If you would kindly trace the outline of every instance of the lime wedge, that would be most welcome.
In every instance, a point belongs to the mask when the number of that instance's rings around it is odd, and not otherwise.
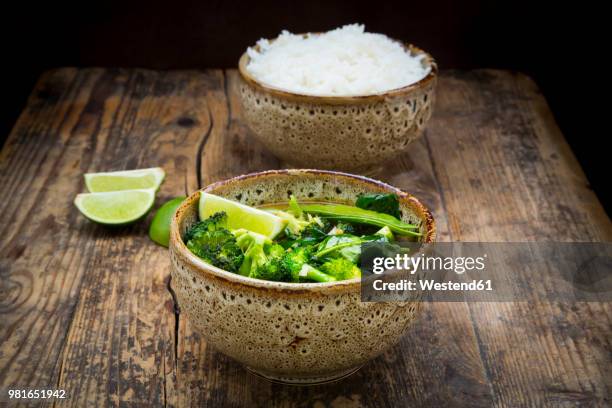
[[[228,217],[228,228],[232,230],[242,228],[251,231],[273,238],[281,232],[286,227],[286,221],[279,217],[271,213],[230,200],[214,195],[202,192],[200,197],[199,206],[199,214],[201,221],[218,212],[224,211]]]
[[[149,230],[149,235],[150,239],[162,246],[168,247],[169,243],[170,227],[171,220],[176,210],[184,200],[187,197],[181,196],[183,197],[177,197],[166,202],[158,209],[151,223]]]
[[[157,190],[165,176],[165,171],[157,166],[156,168],[141,169],[124,171],[95,173],[88,173],[84,175],[86,187],[92,193],[139,189],[152,189]]]
[[[74,201],[75,205],[84,216],[95,222],[107,225],[124,225],[136,221],[145,215],[153,205],[155,197],[155,189],[140,189],[138,190],[131,190],[97,193],[86,193],[78,194]]]

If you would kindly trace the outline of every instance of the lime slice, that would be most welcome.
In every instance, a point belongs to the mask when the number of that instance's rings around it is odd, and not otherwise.
[[[149,235],[150,239],[162,246],[168,247],[169,243],[170,227],[171,220],[176,210],[184,200],[187,197],[181,196],[183,197],[177,197],[166,202],[158,209],[151,223],[149,230]]]
[[[95,173],[88,173],[84,175],[86,187],[92,193],[139,189],[158,189],[165,176],[165,171],[161,168],[157,167],[155,168],[142,169],[123,171]]]
[[[242,228],[254,232],[264,235],[272,239],[282,231],[286,225],[286,221],[279,217],[271,213],[230,200],[214,195],[202,192],[200,197],[199,206],[199,214],[201,221],[218,212],[224,211],[228,217],[228,228],[233,230]]]
[[[136,221],[145,215],[153,205],[155,197],[155,189],[140,189],[138,190],[131,190],[97,193],[86,193],[78,194],[74,201],[75,205],[83,215],[92,221],[107,225],[121,225],[130,223]]]

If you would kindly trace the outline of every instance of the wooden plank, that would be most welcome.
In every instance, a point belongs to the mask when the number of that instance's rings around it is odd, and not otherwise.
[[[498,71],[478,71],[469,73],[451,72],[440,83],[437,111],[428,134],[436,176],[440,183],[449,221],[450,235],[457,241],[611,241],[612,226],[555,123],[544,99],[533,82],[525,76]],[[485,366],[495,392],[495,403],[505,406],[522,406],[571,404],[604,405],[609,402],[609,393],[612,382],[610,352],[610,335],[612,308],[609,303],[507,303],[471,303],[470,307]]]
[[[46,73],[40,80],[25,109],[0,154],[0,190],[6,199],[1,202],[0,228],[3,238],[0,245],[0,342],[2,346],[0,356],[0,387],[6,388],[12,385],[35,386],[55,386],[62,352],[84,277],[85,265],[95,249],[93,243],[79,238],[84,226],[75,223],[76,215],[72,210],[71,198],[83,187],[80,180],[82,160],[88,160],[87,139],[74,137],[70,131],[87,112],[87,103],[93,90],[92,86],[103,73],[97,71],[87,75],[71,69]],[[69,184],[64,180],[75,180]]]

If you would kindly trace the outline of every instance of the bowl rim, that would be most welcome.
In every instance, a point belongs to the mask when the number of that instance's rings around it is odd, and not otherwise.
[[[370,103],[376,101],[384,100],[387,98],[402,96],[413,91],[427,87],[437,78],[438,73],[438,69],[436,61],[429,53],[411,43],[407,43],[388,37],[393,41],[397,42],[413,55],[418,54],[425,54],[425,60],[430,67],[429,73],[418,81],[403,87],[392,89],[384,92],[372,94],[362,95],[339,96],[333,95],[312,95],[295,92],[265,84],[261,82],[248,72],[246,68],[250,59],[246,50],[241,56],[238,63],[238,70],[242,79],[250,85],[262,92],[293,101],[324,103],[333,105],[346,104]],[[301,36],[315,35],[320,33],[302,33]]]
[[[378,180],[363,176],[336,171],[309,169],[282,169],[280,170],[269,170],[241,175],[224,180],[212,183],[188,196],[177,209],[171,221],[170,230],[170,252],[188,264],[201,275],[223,281],[227,284],[257,289],[274,290],[288,294],[303,294],[359,291],[361,286],[361,278],[325,283],[299,283],[268,281],[248,277],[221,269],[205,262],[190,251],[182,240],[179,229],[179,225],[187,210],[195,200],[199,200],[201,192],[207,192],[223,186],[251,179],[266,177],[309,174],[322,176],[341,177],[384,188],[398,194],[400,202],[408,203],[425,223],[425,244],[434,242],[436,235],[436,223],[429,209],[425,206],[414,196],[400,189]]]

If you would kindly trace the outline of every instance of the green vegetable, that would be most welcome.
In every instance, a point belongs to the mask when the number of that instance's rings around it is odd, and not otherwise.
[[[377,232],[378,233],[376,233],[372,235],[362,236],[361,239],[362,243],[373,242],[387,243],[391,240],[386,236]]]
[[[393,233],[392,232],[388,226],[385,226],[375,233],[375,235],[379,235],[384,237],[387,238],[388,241],[393,241],[394,239]]]
[[[358,263],[361,253],[361,245],[370,242],[389,242],[389,239],[385,236],[380,234],[376,234],[368,236],[357,237],[349,234],[343,234],[329,237],[318,245],[317,251],[313,256],[313,258],[318,259],[330,257],[342,257],[353,263]]]
[[[311,226],[321,227],[325,226],[319,217],[315,217],[309,214],[304,214],[297,201],[292,194],[289,204],[289,211],[284,211],[276,209],[270,209],[269,212],[279,217],[287,223],[285,230],[285,234],[291,237],[296,237],[300,235],[303,230]]]
[[[226,225],[226,214],[223,212],[219,212],[214,214],[205,220],[196,223],[187,230],[184,237],[184,241],[187,242],[191,240],[195,236],[200,233],[211,232],[220,229],[224,229]]]
[[[297,281],[300,281],[302,277],[307,280],[311,280],[317,282],[333,282],[337,280],[336,278],[325,273],[316,268],[309,264],[304,264],[298,274],[299,277]]]
[[[347,234],[351,234],[355,235],[356,230],[354,226],[348,223],[344,222],[338,222],[336,225],[336,229],[341,231],[341,233]]]
[[[304,247],[303,247],[292,250],[286,251],[281,262],[282,264],[282,268],[290,275],[293,282],[299,282],[305,280],[309,280],[317,282],[332,282],[337,280],[334,277],[326,274],[311,265],[307,263],[309,259],[309,250]]]
[[[236,230],[235,233],[238,246],[244,250],[244,261],[238,272],[245,276],[260,279],[276,281],[289,281],[296,282],[305,281],[328,282],[336,279],[323,273],[314,267],[307,264],[309,257],[309,247],[302,247],[295,250],[286,251],[281,245],[274,243],[268,238],[263,235],[244,230]]]
[[[295,237],[299,235],[303,229],[307,227],[310,223],[309,221],[301,219],[296,217],[292,214],[288,212],[280,210],[269,210],[269,212],[277,216],[283,220],[286,221],[285,234],[291,236]]]
[[[419,226],[406,223],[388,214],[384,214],[351,206],[339,204],[302,204],[301,208],[304,212],[318,215],[324,218],[328,218],[346,222],[372,225],[380,227],[388,226],[390,230],[398,234],[403,235],[422,236],[417,230]]]
[[[295,217],[300,218],[303,216],[303,212],[299,205],[297,200],[295,196],[291,194],[289,204],[289,210]]]
[[[381,213],[391,215],[399,220],[401,216],[398,196],[393,193],[388,193],[384,194],[380,193],[374,193],[370,194],[363,194],[359,195],[355,203],[356,207]]]
[[[331,236],[321,243],[318,247],[318,251],[312,257],[319,259],[328,256],[341,256],[354,263],[358,262],[361,251],[360,247],[362,240],[358,237],[348,234],[344,234],[338,235]]]
[[[270,236],[244,229],[238,217],[232,221],[224,212],[216,212],[203,221],[195,224],[185,235],[184,240],[191,251],[209,263],[229,271],[253,278],[273,281],[296,282],[331,282],[361,277],[361,270],[358,265],[363,250],[367,252],[367,243],[374,242],[388,243],[394,239],[394,232],[400,235],[419,236],[418,226],[405,223],[391,215],[361,208],[335,204],[299,204],[292,195],[287,210],[266,210],[269,216],[275,215],[282,224],[283,232],[272,240]],[[392,199],[386,196],[374,198],[370,196],[361,196],[362,200],[368,198],[379,207],[384,204],[392,208]],[[238,229],[230,230],[229,224]]]
[[[233,231],[234,236],[236,237],[237,243],[241,249],[245,252],[253,245],[258,245],[271,244],[273,241],[266,236],[255,232],[244,229],[239,229]]]
[[[197,223],[191,228],[187,232],[184,238],[187,247],[191,252],[213,265],[231,272],[237,272],[242,264],[244,259],[244,255],[242,250],[238,245],[235,237],[229,230],[225,228],[227,217],[224,212],[218,212],[205,220]]]
[[[237,243],[244,251],[244,260],[239,269],[239,273],[245,276],[260,279],[276,281],[283,281],[287,280],[288,276],[282,268],[281,261],[285,251],[283,247],[274,243],[265,236],[248,231],[240,231],[237,238]]]
[[[334,258],[327,261],[321,265],[320,270],[334,277],[339,280],[346,280],[361,277],[361,270],[357,265],[345,258]]]
[[[254,278],[272,280],[283,280],[279,264],[280,258],[285,251],[280,245],[272,243],[272,240],[264,235],[242,229],[234,231],[237,245],[244,251],[244,260],[238,271],[241,275],[247,276]],[[275,247],[280,247],[280,254],[277,248]]]
[[[312,223],[305,227],[301,232],[299,236],[294,236],[280,243],[287,248],[291,247],[310,246],[315,245],[319,243],[328,237],[326,231],[330,229],[328,223],[324,220],[319,220],[323,226],[322,228],[318,223]]]

